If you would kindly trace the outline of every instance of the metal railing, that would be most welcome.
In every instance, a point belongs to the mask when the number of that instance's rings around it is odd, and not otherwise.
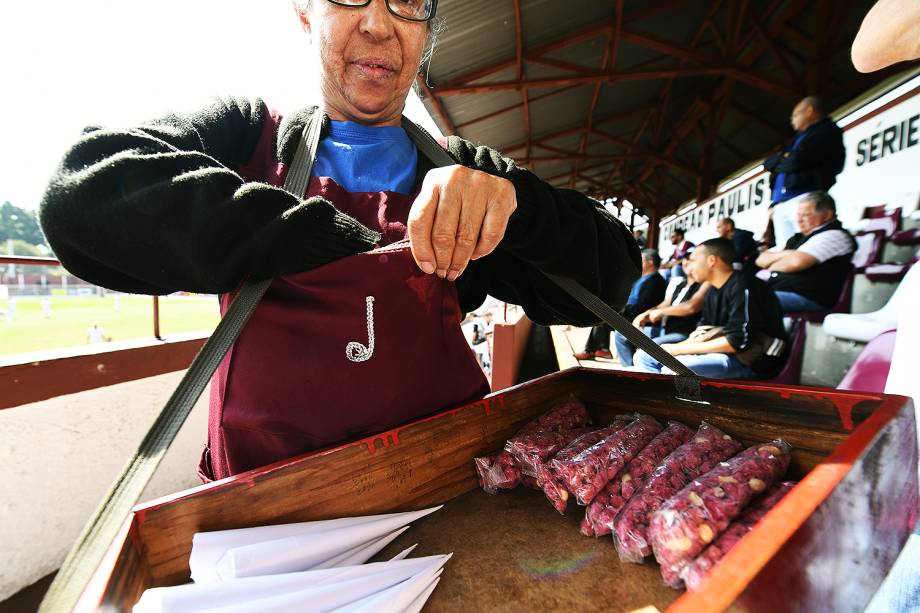
[[[41,266],[62,267],[61,262],[54,258],[29,256],[20,256],[0,255],[0,265]],[[160,328],[159,296],[152,296],[153,312],[153,336],[158,340],[164,340],[161,335]]]

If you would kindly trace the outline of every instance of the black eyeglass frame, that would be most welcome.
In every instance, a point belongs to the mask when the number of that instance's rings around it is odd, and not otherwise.
[[[389,0],[383,0],[389,12],[398,18],[414,22],[427,22],[432,20],[436,15],[438,0],[430,0],[431,5],[429,17],[421,19],[407,17],[398,13],[391,8]],[[357,4],[345,2],[341,0],[327,0],[332,3],[347,8],[361,8],[366,7],[370,4],[372,0],[365,0],[364,2]]]

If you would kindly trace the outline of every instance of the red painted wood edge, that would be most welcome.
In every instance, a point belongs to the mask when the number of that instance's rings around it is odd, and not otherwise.
[[[145,346],[119,350],[98,352],[0,367],[0,410],[84,391],[186,369],[205,342],[204,338],[171,342],[167,341]]]
[[[893,396],[886,399],[880,407],[871,415],[824,461],[814,469],[762,519],[760,523],[731,550],[715,568],[699,590],[685,593],[668,609],[668,613],[698,613],[702,611],[722,611],[728,608],[760,571],[829,495],[850,470],[854,462],[877,435],[898,413],[908,399],[900,396]]]
[[[134,522],[134,514],[132,513],[126,517],[125,521],[105,555],[73,610],[74,613],[93,612],[102,610],[106,588],[115,571],[116,565],[120,556],[121,550],[120,544],[130,539],[136,549],[140,549],[140,544],[136,542],[136,533],[132,530]]]

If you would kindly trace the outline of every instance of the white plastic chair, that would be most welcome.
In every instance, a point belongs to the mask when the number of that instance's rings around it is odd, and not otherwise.
[[[873,312],[860,314],[846,314],[840,313],[830,314],[824,319],[823,328],[826,334],[839,338],[867,343],[883,332],[897,328],[897,324],[902,315],[909,316],[905,307],[909,297],[920,295],[920,262],[912,266],[903,279],[895,292],[883,308]]]

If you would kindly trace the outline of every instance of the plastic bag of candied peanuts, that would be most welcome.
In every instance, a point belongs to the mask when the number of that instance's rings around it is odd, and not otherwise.
[[[735,455],[743,447],[740,443],[714,426],[703,422],[693,437],[670,454],[658,465],[639,490],[630,498],[614,521],[613,536],[620,560],[641,563],[652,551],[647,539],[649,522],[653,514],[669,499],[693,479],[715,467],[718,463]]]
[[[555,455],[554,460],[565,461],[574,457],[586,449],[594,445],[608,436],[622,429],[631,422],[636,419],[637,415],[617,415],[611,424],[605,428],[591,431],[575,439],[567,446]],[[566,509],[569,493],[551,470],[551,462],[547,462],[542,465],[536,467],[536,476],[538,485],[542,488],[550,502],[559,513],[564,514]]]
[[[499,489],[513,489],[521,483],[522,474],[520,464],[507,450],[500,453],[488,456],[474,458],[474,463],[478,476],[480,485],[485,492],[491,494],[496,494]]]
[[[583,535],[597,537],[611,534],[616,516],[626,503],[665,457],[692,437],[694,433],[692,429],[676,421],[671,421],[664,430],[660,433],[634,457],[621,472],[602,489],[586,508],[586,515],[580,527]]]
[[[546,413],[534,419],[519,430],[515,437],[540,432],[563,432],[586,426],[592,423],[591,418],[582,402],[571,393],[564,401],[558,404]]]
[[[711,570],[767,513],[774,506],[797,484],[791,481],[786,481],[773,486],[764,495],[754,499],[739,517],[733,521],[726,531],[700,554],[681,574],[688,590],[695,590],[700,586]]]
[[[496,494],[499,489],[513,489],[521,483],[522,469],[520,461],[507,451],[502,451],[493,455],[474,458],[474,463],[482,489],[489,494]],[[514,437],[525,436],[540,432],[564,432],[591,424],[591,418],[583,404],[571,393],[565,400],[546,413],[526,424]]]
[[[590,428],[578,428],[562,432],[540,432],[516,436],[508,440],[505,446],[505,451],[509,452],[520,464],[523,474],[535,477],[537,473],[537,467],[577,438],[593,430]]]
[[[790,446],[780,438],[769,443],[753,446],[697,478],[660,507],[650,520],[648,536],[666,584],[676,588],[682,585],[681,573],[702,551],[727,529],[732,520],[740,515],[749,502],[783,477],[790,463]]]
[[[586,505],[591,502],[598,492],[622,470],[662,429],[660,424],[651,416],[641,415],[621,430],[614,433],[569,460],[563,461],[556,459],[552,460],[552,470],[570,493],[574,494],[579,504]]]

